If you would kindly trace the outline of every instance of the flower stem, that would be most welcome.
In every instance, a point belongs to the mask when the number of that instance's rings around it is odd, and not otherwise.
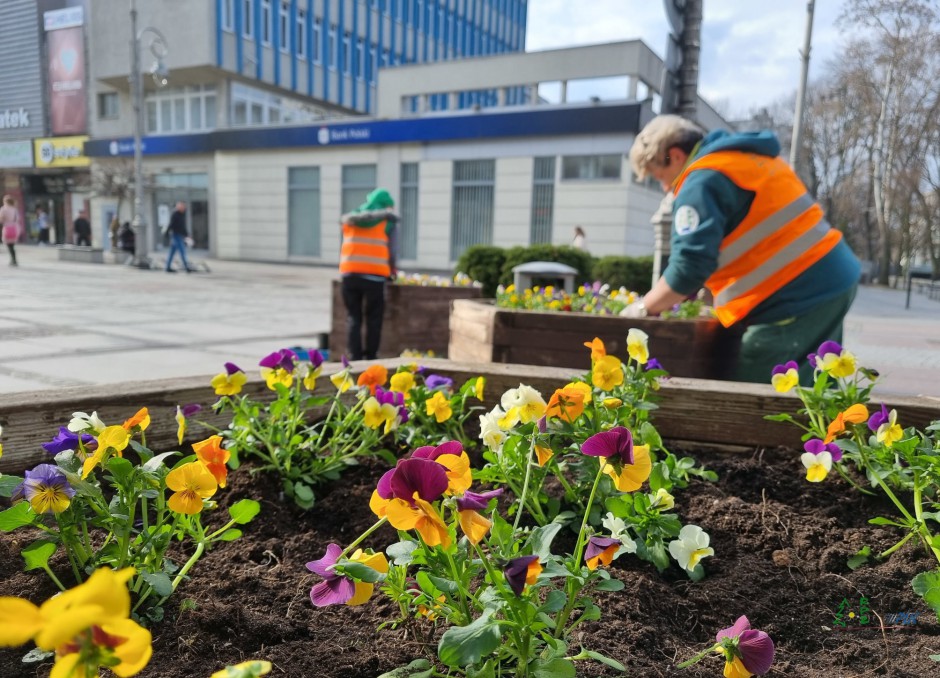
[[[387,517],[383,517],[369,528],[354,541],[344,549],[338,558],[343,558],[370,535],[389,520]]]

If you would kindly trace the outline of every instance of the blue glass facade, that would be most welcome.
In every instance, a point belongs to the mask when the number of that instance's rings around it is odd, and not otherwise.
[[[527,0],[216,0],[217,66],[325,102],[366,113],[373,112],[378,68],[405,64],[431,62],[524,50]],[[458,107],[496,105],[496,92],[462,93],[457,100]],[[434,110],[448,108],[447,96],[434,96],[429,103]],[[225,48],[234,40],[234,50]],[[265,32],[270,23],[270,38]]]

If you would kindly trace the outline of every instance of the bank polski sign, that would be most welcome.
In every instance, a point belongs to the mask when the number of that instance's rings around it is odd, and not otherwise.
[[[84,143],[88,140],[88,136],[72,136],[67,137],[39,138],[34,140],[35,164],[36,168],[55,167],[85,167],[90,165],[90,159],[84,153]]]

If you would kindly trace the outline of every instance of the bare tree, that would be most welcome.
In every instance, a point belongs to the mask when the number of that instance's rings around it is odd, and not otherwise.
[[[96,162],[92,168],[91,176],[92,190],[98,196],[108,197],[117,199],[116,215],[120,215],[122,206],[125,201],[130,202],[133,194],[134,167],[131,159],[117,158]]]

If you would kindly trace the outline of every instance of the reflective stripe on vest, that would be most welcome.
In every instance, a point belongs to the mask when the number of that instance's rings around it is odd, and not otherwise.
[[[705,283],[714,295],[716,316],[727,327],[743,319],[757,306],[826,255],[843,236],[825,221],[822,210],[807,192],[805,187],[786,162],[781,159],[734,151],[722,151],[703,156],[690,164],[677,179],[675,192],[678,197],[685,179],[692,170],[711,169],[724,174],[738,187],[754,193],[752,204],[746,216],[736,228],[724,237],[720,248],[717,268]]]
[[[387,277],[391,274],[389,259],[388,237],[385,230],[388,222],[384,220],[371,227],[359,227],[344,223],[342,228],[343,238],[340,260],[340,274],[366,274]]]

